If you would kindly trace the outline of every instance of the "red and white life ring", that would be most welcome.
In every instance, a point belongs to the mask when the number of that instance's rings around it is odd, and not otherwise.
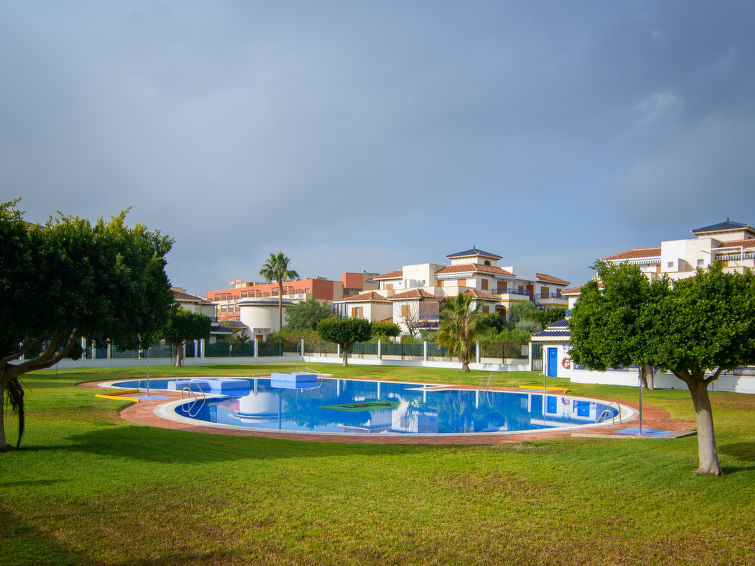
[[[571,359],[567,356],[562,359],[562,367],[565,369],[570,369]]]

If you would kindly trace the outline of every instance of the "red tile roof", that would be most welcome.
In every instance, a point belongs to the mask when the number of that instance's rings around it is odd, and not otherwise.
[[[722,242],[720,247],[724,248],[731,247],[743,247],[748,248],[755,247],[755,238],[750,239],[737,240]]]
[[[413,289],[408,291],[396,294],[388,297],[388,300],[394,301],[395,300],[429,299],[441,300],[445,299],[445,296],[437,296],[430,293],[422,289]]]
[[[577,295],[581,293],[581,289],[586,285],[582,285],[580,286],[563,290],[561,295],[569,295],[573,294]],[[602,289],[604,288],[604,285],[602,281],[599,281],[598,284],[599,288]]]
[[[653,258],[661,256],[661,247],[654,247],[652,248],[639,248],[633,249],[617,254],[609,256],[603,258],[603,260],[615,260],[632,259]]]
[[[212,304],[211,301],[205,299],[205,298],[180,291],[172,290],[174,298],[178,300],[190,301],[203,304]]]
[[[515,277],[514,274],[496,266],[488,266],[481,264],[463,264],[461,265],[453,265],[444,267],[436,272],[436,274],[462,273],[469,272],[479,272],[503,275],[511,277]]]
[[[402,278],[403,274],[403,269],[392,271],[378,276],[373,278],[373,280],[392,279],[397,279]]]
[[[536,273],[536,276],[542,281],[555,283],[558,284],[567,285],[571,282],[546,274],[540,273]]]
[[[490,294],[481,292],[475,289],[470,289],[464,292],[465,295],[471,295],[476,298],[487,300],[499,301],[501,299],[495,295]]]
[[[387,303],[388,301],[384,296],[372,291],[352,296],[344,297],[343,301],[358,302],[383,302]]]

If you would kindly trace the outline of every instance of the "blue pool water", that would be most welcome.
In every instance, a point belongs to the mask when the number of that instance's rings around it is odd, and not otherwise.
[[[183,380],[151,379],[151,390],[181,390],[187,387],[220,397],[188,396],[175,410],[177,415],[199,421],[259,429],[293,432],[362,433],[420,433],[451,434],[538,430],[596,423],[597,419],[617,414],[617,409],[596,401],[530,392],[508,392],[443,389],[423,384],[321,378],[310,382],[300,382],[295,386],[266,378],[245,379],[220,378]],[[115,384],[125,388],[145,388],[147,381],[131,381]]]

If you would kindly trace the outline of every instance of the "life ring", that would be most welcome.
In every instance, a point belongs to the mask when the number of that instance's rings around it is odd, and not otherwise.
[[[565,369],[570,369],[571,359],[568,357],[564,357],[562,360],[562,367]]]

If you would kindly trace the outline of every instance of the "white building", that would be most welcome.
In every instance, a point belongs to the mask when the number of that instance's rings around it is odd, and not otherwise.
[[[715,261],[721,262],[725,272],[742,272],[755,269],[755,229],[745,224],[729,221],[693,230],[694,238],[661,242],[660,247],[634,248],[602,259],[611,264],[627,263],[638,265],[642,271],[651,281],[665,275],[674,281],[694,276],[698,267],[707,268]],[[552,323],[543,331],[532,336],[532,344],[542,344],[542,368],[545,376],[570,378],[574,382],[637,385],[637,369],[600,372],[574,366],[570,357],[570,333],[567,319]],[[755,378],[736,374],[720,376],[713,388],[720,390],[755,393]],[[672,376],[658,374],[655,379],[657,387],[685,388],[684,383]],[[572,309],[580,295],[582,286],[564,290],[562,294],[568,299],[568,308]]]
[[[569,282],[551,275],[512,266],[498,266],[503,257],[474,248],[448,255],[449,266],[430,263],[406,265],[399,269],[373,277],[379,288],[368,297],[362,295],[334,302],[334,311],[343,316],[358,316],[372,320],[383,320],[384,309],[375,309],[379,296],[393,304],[391,315],[393,321],[401,326],[404,333],[409,333],[409,327],[415,318],[419,318],[420,328],[437,328],[441,302],[447,297],[463,293],[473,294],[475,306],[479,305],[482,311],[506,316],[511,305],[517,302],[530,301],[542,308],[553,306],[567,306],[567,299],[562,294]]]

